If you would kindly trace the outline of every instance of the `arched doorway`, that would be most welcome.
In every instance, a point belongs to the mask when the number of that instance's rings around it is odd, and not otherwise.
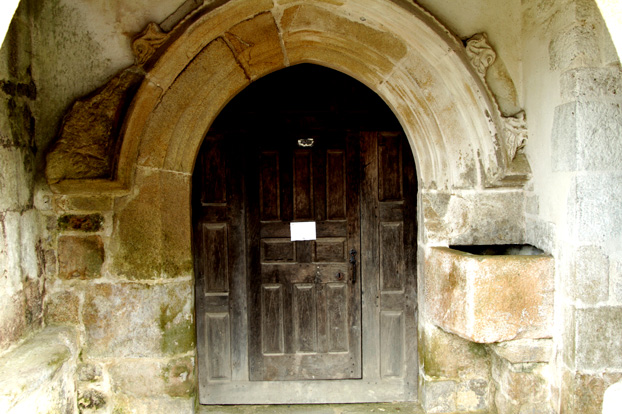
[[[415,400],[417,388],[416,279],[416,210],[417,182],[413,157],[397,119],[377,95],[355,80],[330,69],[305,64],[278,71],[250,85],[221,112],[205,138],[194,170],[193,207],[198,353],[199,395],[201,403],[307,403],[404,401]],[[298,231],[303,226],[311,227],[311,233]]]

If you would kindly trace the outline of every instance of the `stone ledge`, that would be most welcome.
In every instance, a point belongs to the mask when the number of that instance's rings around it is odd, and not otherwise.
[[[75,369],[77,350],[77,333],[74,328],[62,327],[48,327],[0,357],[0,413],[19,413],[23,412],[36,413],[53,412],[57,409],[62,408],[64,413],[73,411],[64,411],[74,402],[68,398],[74,394],[74,388],[72,380]]]

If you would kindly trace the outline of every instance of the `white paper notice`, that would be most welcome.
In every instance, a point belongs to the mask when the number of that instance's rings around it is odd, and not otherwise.
[[[291,241],[297,241],[316,240],[316,222],[290,222]]]

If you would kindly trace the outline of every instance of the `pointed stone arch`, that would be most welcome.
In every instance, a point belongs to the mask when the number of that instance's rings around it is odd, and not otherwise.
[[[116,179],[126,188],[131,187],[137,166],[190,174],[202,139],[212,122],[229,100],[254,80],[287,66],[305,62],[323,65],[350,75],[370,87],[388,104],[402,124],[414,152],[422,188],[470,188],[487,186],[501,177],[508,163],[504,142],[499,133],[500,115],[485,86],[467,60],[462,43],[418,6],[405,2],[359,0],[353,1],[249,1],[231,0],[217,7],[198,9],[159,42],[163,44],[146,64],[146,77],[136,95],[125,121]]]

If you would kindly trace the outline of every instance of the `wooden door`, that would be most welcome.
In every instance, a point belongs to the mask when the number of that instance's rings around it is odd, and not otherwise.
[[[232,135],[207,137],[197,161],[194,185],[195,251],[199,394],[201,404],[268,404],[414,401],[417,391],[416,279],[416,179],[412,156],[403,133],[369,132],[316,139],[314,147],[299,147],[297,140],[263,140],[259,146]],[[290,241],[290,222],[315,222],[316,240]],[[356,250],[355,267],[349,262],[351,249]]]
[[[359,178],[357,140],[337,135],[299,141],[291,137],[263,141],[257,151],[252,151],[248,159],[249,171],[246,179],[248,196],[248,237],[250,292],[249,312],[250,358],[250,379],[258,381],[348,379],[361,377],[360,283],[356,264],[349,261],[360,249]],[[289,229],[303,221],[316,230],[312,240],[294,241]]]

